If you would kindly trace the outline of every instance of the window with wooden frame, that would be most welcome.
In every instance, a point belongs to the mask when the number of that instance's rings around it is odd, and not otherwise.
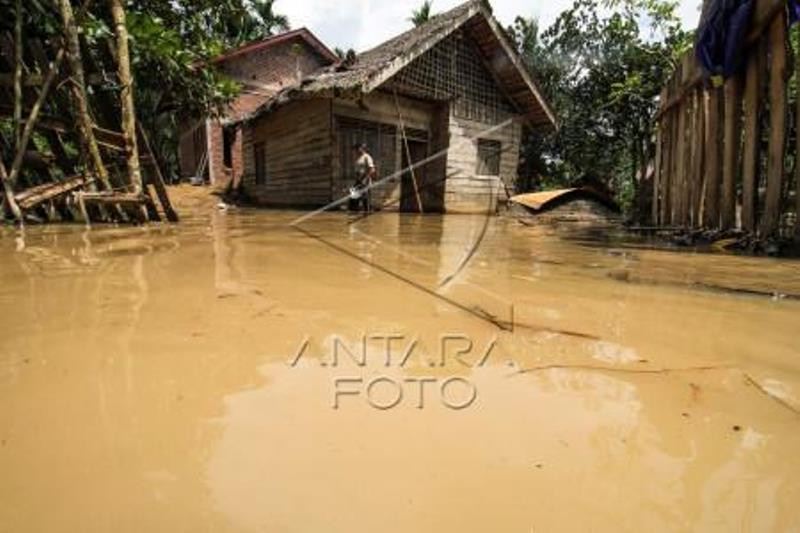
[[[502,145],[500,141],[482,139],[478,139],[478,157],[476,173],[483,176],[500,176],[500,164]]]
[[[267,182],[266,148],[265,142],[255,142],[254,147],[255,180],[256,185],[265,185]]]

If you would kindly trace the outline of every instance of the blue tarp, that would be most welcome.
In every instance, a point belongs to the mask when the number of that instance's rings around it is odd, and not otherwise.
[[[708,13],[698,29],[698,36],[695,51],[698,60],[709,76],[720,76],[726,79],[740,72],[745,62],[746,57],[747,37],[756,0],[712,0]],[[796,0],[788,0],[788,6],[790,24],[796,23],[800,18],[800,6]]]

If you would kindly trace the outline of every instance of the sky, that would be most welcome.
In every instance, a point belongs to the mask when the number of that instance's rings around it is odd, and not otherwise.
[[[346,50],[351,47],[360,52],[377,45],[410,28],[411,24],[408,20],[412,11],[421,5],[422,0],[276,0],[274,7],[275,12],[287,15],[293,28],[307,27],[331,48],[338,47]],[[560,12],[572,5],[573,0],[491,0],[495,15],[504,26],[511,24],[517,16],[536,16],[545,27],[552,23]],[[696,28],[699,18],[699,6],[702,0],[681,0],[680,13],[687,28]],[[433,0],[433,13],[445,11],[463,2],[465,0]]]

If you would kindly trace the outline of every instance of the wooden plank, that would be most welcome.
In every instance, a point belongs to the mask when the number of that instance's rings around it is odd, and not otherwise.
[[[786,17],[783,15],[776,18],[770,27],[769,40],[771,61],[770,68],[770,87],[769,91],[770,105],[770,132],[768,154],[766,198],[764,212],[761,223],[761,234],[766,237],[773,236],[778,232],[780,223],[782,187],[785,170],[785,160],[787,113],[787,89],[786,85],[787,75],[787,32]]]
[[[735,76],[726,81],[724,89],[724,136],[723,173],[720,210],[720,226],[723,231],[736,227],[736,183],[739,167],[739,159],[741,140],[742,99],[741,77]]]
[[[761,133],[760,124],[761,100],[766,62],[766,48],[762,40],[756,47],[748,61],[745,80],[744,99],[744,129],[742,215],[742,229],[753,234],[757,229],[756,217],[757,195],[759,182]]]
[[[82,176],[76,176],[60,182],[50,183],[34,187],[16,195],[16,199],[20,208],[24,210],[28,210],[42,203],[59,197],[81,188],[87,184],[87,180]]]
[[[707,124],[705,147],[706,155],[706,182],[703,216],[704,227],[715,230],[719,225],[719,197],[722,167],[721,162],[721,126],[722,112],[721,108],[722,98],[719,89],[709,89]]]
[[[80,198],[87,204],[115,205],[145,206],[148,200],[144,195],[135,193],[115,193],[100,192],[96,193],[80,193]]]

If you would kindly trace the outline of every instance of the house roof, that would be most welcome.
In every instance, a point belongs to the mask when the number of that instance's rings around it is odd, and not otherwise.
[[[317,52],[332,63],[338,62],[339,58],[307,28],[303,27],[298,29],[289,31],[276,35],[267,37],[260,40],[248,43],[214,58],[211,63],[216,64],[224,62],[239,56],[255,52],[278,45],[297,38],[303,39]]]
[[[577,188],[565,189],[523,194],[512,197],[510,201],[528,208],[536,212],[542,212],[575,200],[589,199],[597,202],[618,213],[620,208],[611,198],[592,188],[588,187]]]
[[[462,28],[470,34],[478,45],[487,63],[511,100],[515,103],[530,124],[539,127],[556,127],[557,123],[555,115],[543,97],[532,75],[509,41],[504,31],[493,17],[488,3],[483,0],[471,0],[447,12],[433,17],[427,22],[357,56],[351,64],[339,63],[319,70],[280,92],[247,118],[251,120],[291,101],[306,98],[339,96],[356,98],[375,90],[421,55],[435,46],[454,32]]]

